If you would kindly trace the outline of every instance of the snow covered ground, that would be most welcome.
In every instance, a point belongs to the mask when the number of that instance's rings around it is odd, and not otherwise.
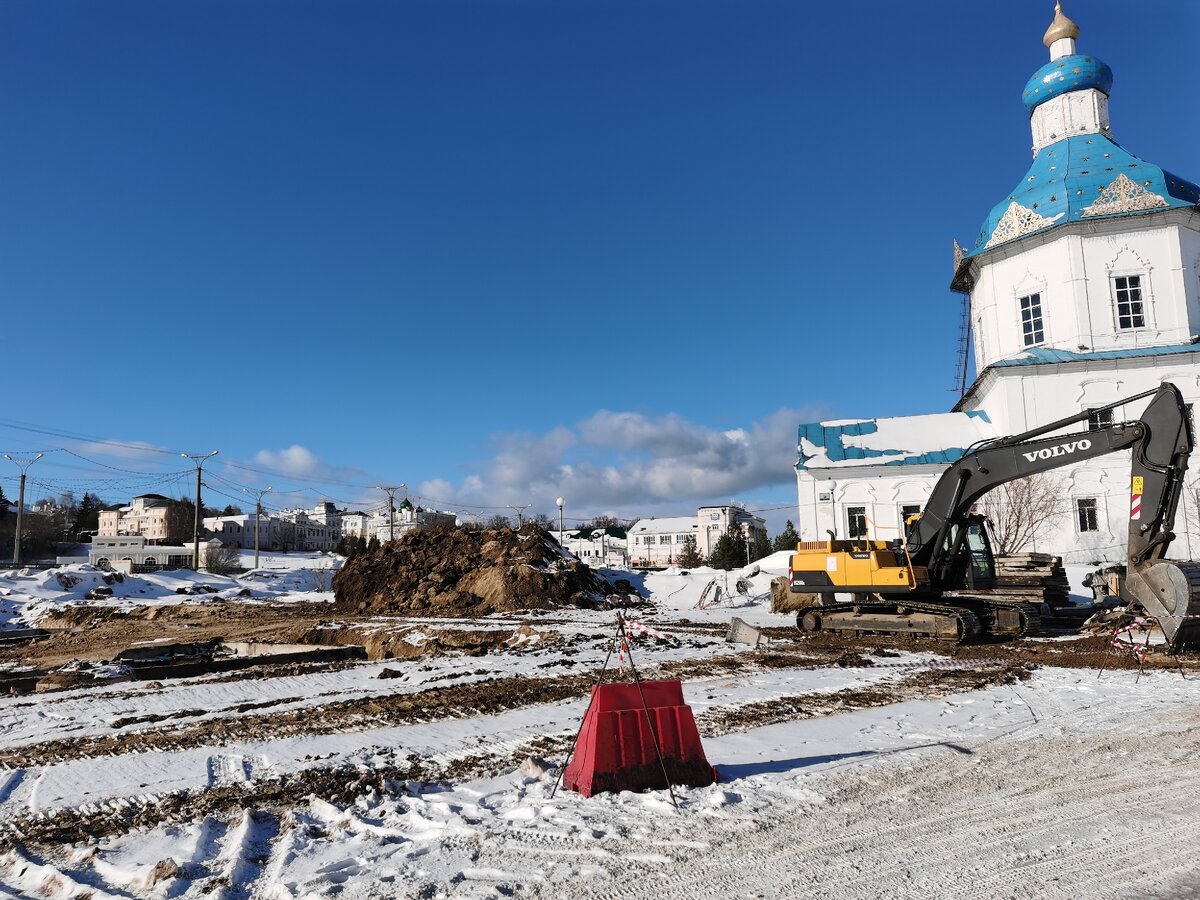
[[[720,782],[707,788],[677,787],[678,809],[665,791],[582,796],[553,788],[614,625],[612,612],[570,611],[480,622],[420,620],[421,629],[514,628],[524,620],[541,637],[477,656],[450,653],[232,678],[219,675],[0,699],[0,894],[13,897],[79,898],[672,897],[1193,897],[1198,876],[1200,768],[1193,763],[1200,730],[1200,673],[1064,666],[1012,669],[1021,647],[998,644],[992,658],[947,657],[945,651],[887,650],[885,655],[813,655],[781,633],[760,650],[722,640],[730,618],[779,629],[792,618],[770,614],[767,584],[781,562],[770,557],[738,592],[736,572],[715,604],[711,570],[623,573],[655,601],[635,616],[657,635],[634,643],[635,661],[644,673],[680,676]],[[242,602],[324,598],[319,572],[264,568],[239,579],[201,579]],[[64,589],[51,573],[0,575],[0,592],[24,621],[60,602],[78,602],[98,575]],[[197,576],[183,573],[129,578],[106,604],[204,602],[215,595],[183,596],[174,590]]]

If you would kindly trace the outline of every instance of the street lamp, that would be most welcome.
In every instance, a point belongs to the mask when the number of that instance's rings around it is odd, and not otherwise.
[[[193,570],[198,571],[200,558],[199,553],[199,541],[201,514],[201,480],[203,463],[209,459],[219,454],[219,450],[215,450],[208,454],[197,455],[181,453],[181,457],[192,460],[196,466],[196,486],[193,543]]]
[[[389,541],[395,541],[395,508],[394,497],[397,490],[404,489],[407,500],[407,485],[403,483],[398,486],[376,486],[376,489],[380,490],[386,493],[388,497],[389,511]]]
[[[19,457],[15,458],[6,453],[3,457],[16,464],[20,470],[19,491],[16,524],[16,530],[14,542],[13,566],[20,566],[21,545],[26,475],[28,468],[35,462],[43,458],[44,454],[40,452],[32,457]]]
[[[255,524],[255,569],[259,569],[260,539],[262,504],[262,497],[267,493],[272,491],[272,487],[269,486],[263,490],[256,492],[251,492],[248,488],[243,488],[243,492],[256,497]]]
[[[561,547],[563,543],[563,520],[564,498],[560,496],[556,498],[556,502],[559,514],[559,543]]]

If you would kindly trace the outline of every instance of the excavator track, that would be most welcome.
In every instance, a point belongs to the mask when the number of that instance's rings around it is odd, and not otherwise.
[[[1010,638],[1016,638],[1036,630],[1040,625],[1040,615],[1031,604],[1008,603],[967,596],[956,597],[953,604],[937,603],[889,602],[875,595],[872,599],[808,607],[797,614],[797,627],[801,632],[836,631],[860,633],[903,634],[959,644],[971,643],[987,635]]]
[[[904,634],[956,643],[970,643],[978,637],[982,630],[980,618],[970,609],[935,604],[906,602],[901,604],[879,600],[867,600],[862,602],[840,603],[809,607],[797,613],[797,628],[803,632],[830,631],[844,631],[858,633]]]

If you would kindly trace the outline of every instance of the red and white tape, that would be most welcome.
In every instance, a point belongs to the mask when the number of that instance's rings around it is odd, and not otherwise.
[[[676,639],[660,632],[640,622],[634,621],[626,621],[626,638],[633,639],[637,633],[644,633],[658,640],[675,643]]]

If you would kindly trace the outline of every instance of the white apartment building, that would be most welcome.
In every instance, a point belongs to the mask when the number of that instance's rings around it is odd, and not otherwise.
[[[129,506],[100,511],[97,535],[103,537],[115,537],[125,535],[140,535],[150,544],[161,543],[167,540],[168,530],[167,518],[172,499],[156,494],[147,494],[135,497]]]
[[[245,549],[253,549],[255,545],[255,534],[256,516],[252,514],[239,514],[203,518],[203,526],[206,532],[225,546],[236,545]],[[258,539],[260,549],[269,550],[279,550],[279,527],[282,521],[265,515],[257,524],[259,529]]]
[[[582,562],[592,567],[625,568],[628,564],[627,539],[611,534],[606,530],[597,528],[564,533],[564,548]]]
[[[751,542],[760,535],[766,537],[767,533],[765,520],[749,512],[742,506],[735,504],[699,507],[696,516],[657,518],[637,520],[628,532],[628,549],[630,565],[674,565],[687,537],[695,538],[697,551],[703,559],[709,556],[720,538],[731,528],[738,528]]]

